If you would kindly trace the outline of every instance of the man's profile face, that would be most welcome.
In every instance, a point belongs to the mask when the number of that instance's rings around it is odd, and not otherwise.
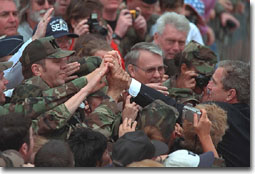
[[[212,77],[212,78],[209,82],[207,86],[207,90],[204,97],[203,98],[204,101],[215,101],[226,102],[226,100],[228,96],[228,90],[227,92],[224,88],[223,90],[222,78],[224,74],[224,68],[220,67],[218,68],[217,68],[215,72]]]
[[[162,79],[165,72],[163,61],[163,59],[160,55],[152,53],[148,51],[142,50],[140,53],[139,59],[137,60],[136,65],[128,65],[132,67],[132,70],[128,69],[131,76],[132,77],[144,84],[151,83],[158,83],[162,82]]]
[[[166,59],[173,59],[176,54],[182,51],[185,47],[185,45],[187,34],[188,33],[184,32],[178,30],[172,25],[167,24],[164,29],[162,34],[156,33],[155,32],[154,39],[155,43],[159,45],[163,51]]]
[[[5,100],[5,96],[4,92],[6,89],[6,85],[8,84],[8,80],[5,79],[3,71],[0,71],[0,104],[4,104],[6,99]]]
[[[11,1],[1,0],[0,11],[0,36],[5,35],[9,36],[16,35],[17,33],[17,29],[19,24],[18,13],[17,8],[14,2]]]
[[[56,87],[61,85],[65,83],[66,76],[65,67],[67,64],[67,58],[56,58],[54,59],[50,58],[46,58],[45,60],[45,64],[44,68],[41,68],[40,73],[41,73],[40,77],[52,88],[52,87]]]

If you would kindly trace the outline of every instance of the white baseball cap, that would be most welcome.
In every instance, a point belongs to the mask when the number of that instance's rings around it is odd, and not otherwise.
[[[199,155],[187,150],[183,150],[178,150],[171,153],[168,156],[164,162],[164,166],[167,167],[204,167],[204,168],[208,167],[212,167],[212,165],[214,161],[214,155],[212,151],[206,152],[202,154]]]

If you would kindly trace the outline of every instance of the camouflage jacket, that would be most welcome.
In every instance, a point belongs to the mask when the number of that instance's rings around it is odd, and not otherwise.
[[[85,127],[89,126],[94,130],[103,133],[109,140],[112,134],[112,130],[115,124],[115,119],[119,117],[120,110],[117,109],[117,104],[113,100],[109,99],[104,99],[103,103],[94,111],[90,114],[85,116],[84,109],[78,108],[79,111],[75,112],[73,117],[66,108],[64,104],[59,105],[53,109],[43,114],[39,117],[33,120],[33,127],[35,131],[39,134],[46,136],[50,138],[59,138],[63,139],[68,138],[70,134],[75,128],[80,127]],[[40,95],[44,96],[53,95],[64,92],[64,90],[71,91],[74,93],[78,92],[87,82],[83,77],[79,78],[59,87],[53,88],[49,88],[47,84],[39,77],[33,77],[33,78],[26,80],[23,84],[16,88],[13,94],[13,100],[17,100],[26,97],[23,95]],[[30,94],[28,93],[24,94],[24,91],[28,90],[34,92]],[[68,95],[62,102],[66,102],[65,101],[72,96]],[[80,119],[81,116],[84,119]]]
[[[167,87],[168,88],[169,96],[175,98],[176,101],[180,103],[186,104],[187,103],[192,103],[190,104],[195,105],[199,103],[199,96],[194,93],[191,89],[185,88],[177,88],[176,85],[176,81],[177,75],[173,76],[164,82],[163,85]]]
[[[35,132],[42,135],[57,138],[61,138],[66,137],[67,132],[69,132],[70,127],[66,127],[68,121],[72,116],[65,106],[64,102],[83,87],[86,85],[87,81],[84,77],[79,78],[72,81],[68,83],[55,88],[50,88],[39,76],[35,76],[26,80],[21,84],[14,89],[13,95],[10,102],[18,102],[23,100],[28,97],[45,96],[56,96],[54,95],[64,96],[60,104],[55,107],[51,110],[45,112],[38,117],[32,117],[33,120],[32,125]]]

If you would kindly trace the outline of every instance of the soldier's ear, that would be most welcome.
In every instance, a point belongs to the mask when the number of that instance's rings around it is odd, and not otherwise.
[[[31,69],[34,75],[37,76],[41,76],[42,68],[42,66],[38,64],[32,64],[31,67]]]
[[[22,156],[25,160],[25,158],[28,152],[29,148],[27,143],[23,143],[20,148],[19,151],[19,152]]]

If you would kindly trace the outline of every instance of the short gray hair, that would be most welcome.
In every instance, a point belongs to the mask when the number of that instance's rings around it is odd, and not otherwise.
[[[235,89],[237,94],[237,98],[238,102],[249,104],[250,102],[250,64],[242,61],[234,60],[224,60],[219,62],[218,67],[220,67],[224,68],[223,76],[221,80],[221,82],[223,85],[223,89],[227,90],[231,89]]]
[[[150,53],[156,54],[162,57],[163,60],[163,53],[160,47],[155,44],[151,42],[140,42],[136,44],[131,48],[131,49],[126,55],[124,59],[125,61],[125,65],[127,72],[128,70],[127,68],[129,64],[131,64],[135,65],[140,55],[140,51],[144,50],[145,51],[152,52]]]
[[[157,33],[162,34],[167,24],[170,25],[174,26],[177,30],[188,33],[190,29],[189,22],[189,20],[183,15],[178,14],[174,12],[166,12],[158,18],[156,24],[156,31]]]

